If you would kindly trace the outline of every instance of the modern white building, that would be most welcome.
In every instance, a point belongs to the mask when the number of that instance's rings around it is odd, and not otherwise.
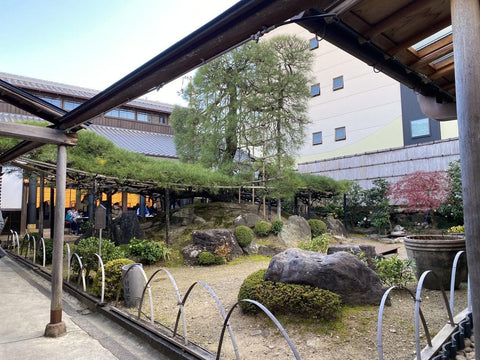
[[[311,123],[307,128],[305,140],[297,156],[298,172],[324,175],[337,179],[355,180],[363,187],[369,187],[373,179],[381,177],[393,182],[403,175],[418,170],[446,170],[450,162],[459,158],[457,120],[441,122],[428,118],[421,112],[415,92],[384,74],[377,68],[371,67],[349,54],[308,31],[299,25],[291,24],[277,29],[266,35],[270,37],[281,34],[292,34],[309,41],[311,51],[315,54],[311,84],[311,99],[309,105],[309,116]]]

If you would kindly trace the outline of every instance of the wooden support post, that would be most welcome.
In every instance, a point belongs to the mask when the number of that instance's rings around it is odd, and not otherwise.
[[[165,221],[166,227],[165,225],[166,237],[166,242],[167,246],[169,244],[169,240],[170,216],[170,201],[169,190],[167,187],[165,190]]]
[[[66,334],[66,328],[65,324],[62,320],[62,300],[63,294],[62,290],[63,278],[63,254],[64,232],[65,202],[66,176],[67,150],[65,145],[58,145],[57,161],[56,182],[56,188],[55,227],[55,236],[53,242],[52,275],[51,307],[50,312],[50,323],[46,325],[45,336],[50,337],[58,337]]]
[[[19,234],[22,236],[24,236],[26,232],[27,224],[27,205],[28,189],[28,185],[29,184],[24,181],[23,180],[22,195],[21,216]]]
[[[38,229],[39,237],[43,237],[44,227],[44,188],[45,190],[44,181],[44,174],[42,173],[40,177],[40,195],[39,204],[40,202],[39,211],[39,227]]]
[[[478,0],[451,0],[451,7],[455,68],[456,97],[460,147],[461,168],[463,188],[464,218],[467,255],[472,298],[473,316],[473,324],[480,324],[480,204],[480,89],[478,85],[480,81],[480,67],[478,63],[480,56],[480,41],[478,37],[478,30],[480,26],[480,4]],[[476,351],[475,359],[480,360],[480,351]]]
[[[128,210],[128,202],[127,204],[128,198],[128,193],[126,192],[122,192],[122,212],[126,214]]]

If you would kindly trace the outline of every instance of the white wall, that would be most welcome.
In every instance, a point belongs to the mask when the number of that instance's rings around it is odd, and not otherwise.
[[[318,49],[311,50],[315,57],[311,84],[320,83],[320,95],[311,98],[309,105],[309,118],[312,122],[306,129],[306,137],[297,157],[298,163],[354,154],[394,147],[403,146],[403,136],[401,118],[401,107],[400,84],[396,81],[381,73],[377,73],[369,66],[324,40],[320,40]],[[294,34],[306,40],[311,40],[315,36],[298,25],[293,24],[281,27],[271,32],[267,37],[283,34]],[[346,127],[346,139],[341,141],[335,141],[334,134],[337,127]],[[343,76],[344,88],[333,92],[333,78]],[[313,145],[312,134],[322,131],[323,143],[319,145]]]
[[[22,195],[23,173],[21,169],[10,167],[3,167],[2,170],[3,171],[1,180],[2,182],[0,202],[0,207],[3,211],[10,210],[20,210],[21,208]]]

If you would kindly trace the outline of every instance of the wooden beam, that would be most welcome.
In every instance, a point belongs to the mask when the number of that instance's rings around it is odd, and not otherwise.
[[[451,20],[450,16],[443,19],[438,22],[433,26],[429,28],[429,34],[421,33],[416,33],[414,35],[393,47],[385,51],[393,56],[395,56],[407,48],[415,44],[429,36],[445,28],[451,24]]]
[[[2,123],[0,126],[0,136],[10,137],[39,143],[72,146],[76,145],[78,136],[76,133],[65,133],[64,131],[45,127],[14,123]]]
[[[423,66],[440,58],[452,52],[453,50],[453,43],[448,44],[448,45],[434,51],[422,57],[418,60],[418,61],[408,66],[414,70],[418,70]],[[452,59],[453,61],[453,56]]]
[[[445,75],[454,71],[454,64],[452,60],[452,63],[440,69],[434,73],[429,76],[431,78],[429,79],[435,80],[440,78]]]
[[[391,28],[393,24],[397,24],[407,19],[414,13],[418,12],[424,8],[431,6],[430,1],[424,1],[415,1],[404,7],[400,9],[391,15],[383,19],[368,30],[364,34],[365,37],[371,39],[375,37],[380,34],[387,29]]]
[[[457,100],[457,106],[461,168],[463,191],[464,219],[467,257],[473,309],[473,324],[480,324],[480,258],[480,135],[480,123],[479,119],[480,109],[480,68],[477,63],[480,56],[480,42],[478,38],[478,30],[480,26],[480,5],[478,0],[451,0],[452,25],[454,42],[455,70],[455,77]],[[480,351],[476,350],[475,359],[480,360]]]

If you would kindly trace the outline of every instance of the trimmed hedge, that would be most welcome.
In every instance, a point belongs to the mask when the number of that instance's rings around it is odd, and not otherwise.
[[[272,222],[271,231],[274,235],[277,235],[282,231],[283,227],[284,224],[282,220],[275,220]]]
[[[268,222],[264,221],[259,221],[259,222],[255,224],[254,231],[256,235],[260,237],[264,237],[268,236],[271,230],[271,226]]]
[[[254,238],[254,234],[252,229],[246,226],[241,226],[235,227],[235,233],[237,240],[238,244],[243,248],[245,248],[249,246],[253,240]]]
[[[201,265],[207,266],[214,265],[221,265],[225,263],[225,259],[219,255],[215,255],[210,252],[206,251],[199,254],[198,260],[198,264]]]
[[[311,228],[311,234],[312,238],[314,238],[324,234],[327,232],[327,227],[325,223],[321,220],[315,219],[309,219],[308,222]]]
[[[296,314],[304,317],[315,318],[322,320],[332,320],[337,318],[340,314],[341,304],[340,296],[330,291],[307,285],[276,283],[263,280],[267,269],[263,269],[255,272],[245,279],[240,289],[238,296],[238,300],[247,299],[256,300],[262,304],[274,314]],[[240,302],[243,313],[256,313],[261,310],[254,305],[246,302]]]
[[[117,293],[119,288],[123,290],[122,279],[122,267],[128,264],[132,264],[135,262],[129,259],[122,258],[107,262],[104,266],[105,274],[105,292],[104,294],[105,300],[116,300]],[[101,283],[102,279],[101,272],[101,268],[99,268],[94,279],[92,286],[92,293],[97,296],[101,297]],[[124,298],[123,297],[123,291],[120,291],[120,299]]]

